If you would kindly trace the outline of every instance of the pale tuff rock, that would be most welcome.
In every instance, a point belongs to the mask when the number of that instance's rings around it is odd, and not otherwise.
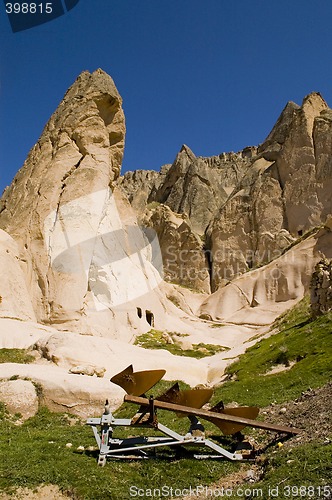
[[[151,170],[139,170],[126,172],[123,176],[118,179],[118,184],[125,194],[131,205],[137,213],[138,217],[144,212],[150,198],[153,198],[153,194],[163,182],[167,172],[171,165],[164,165],[159,172]]]
[[[317,196],[322,208],[321,217],[323,221],[332,211],[332,198],[331,194],[332,186],[332,123],[332,109],[324,109],[315,120],[314,124],[313,133],[314,148],[315,152],[316,168],[317,192]]]
[[[184,145],[181,149],[172,165],[168,170],[162,184],[149,198],[150,202],[154,201],[165,204],[174,212],[188,215],[194,231],[199,234],[203,234],[206,228],[222,203],[227,199],[229,194],[234,188],[243,175],[249,163],[247,154],[231,153],[209,158],[196,157],[190,149]]]
[[[268,325],[281,313],[302,298],[309,288],[313,268],[319,259],[323,248],[332,248],[332,234],[328,229],[320,231],[294,246],[283,255],[265,266],[244,274],[233,280],[226,286],[220,288],[203,302],[199,314],[208,314],[214,320],[233,322],[239,324]]]
[[[18,320],[10,318],[0,318],[0,349],[26,349],[31,347],[38,340],[56,331],[53,328],[45,326],[35,322]]]
[[[161,281],[162,263],[152,235],[147,236],[138,226],[135,215],[122,193],[112,185],[118,176],[123,153],[125,126],[120,97],[111,78],[100,70],[91,74],[85,71],[75,82],[46,126],[41,137],[11,186],[4,194],[0,216],[0,226],[7,229],[19,244],[21,261],[37,320],[44,323],[56,325],[58,329],[78,331],[82,333],[117,337],[129,342],[136,334],[151,328],[151,324],[137,315],[137,307],[145,311],[153,308],[157,326],[158,319],[165,315],[164,294],[157,289]]]
[[[269,262],[282,253],[287,246],[306,231],[322,223],[327,214],[331,212],[332,168],[330,160],[331,156],[330,131],[330,113],[325,102],[319,94],[313,93],[305,98],[301,107],[289,102],[273,130],[258,150],[258,156],[237,188],[224,205],[207,231],[210,241],[212,268],[212,291],[238,275],[256,266]]]
[[[173,380],[177,378],[177,374],[181,373],[182,379],[188,383],[193,385],[206,382],[207,370],[202,360],[198,360],[181,356],[175,356],[165,350],[158,350],[157,355],[155,350],[144,349],[138,346],[126,344],[120,341],[92,336],[84,336],[73,333],[69,335],[65,332],[57,332],[36,342],[35,347],[43,356],[50,360],[54,360],[59,368],[70,370],[85,366],[102,367],[106,369],[105,376],[99,379],[101,383],[115,374],[121,371],[129,364],[133,364],[136,370],[164,368],[166,371],[165,380]],[[97,379],[97,377],[88,376],[83,379]],[[76,375],[72,374],[75,379],[83,378]],[[113,385],[109,384],[109,389],[113,390]]]
[[[308,289],[314,265],[323,258],[332,259],[331,217],[324,221],[332,211],[331,186],[332,172],[331,111],[318,93],[307,96],[302,105],[288,104],[266,141],[259,148],[249,147],[238,153],[225,153],[209,158],[196,157],[186,145],[182,147],[173,164],[164,166],[160,172],[133,172],[119,178],[125,130],[121,99],[110,77],[100,70],[91,74],[84,71],[69,90],[46,126],[41,137],[0,203],[0,225],[6,232],[0,230],[0,269],[3,276],[0,291],[0,341],[3,348],[33,348],[37,351],[34,364],[0,363],[0,378],[29,378],[42,386],[43,401],[50,409],[65,410],[84,416],[101,409],[107,397],[113,409],[123,401],[123,390],[109,383],[109,378],[132,363],[136,370],[165,368],[167,380],[181,379],[193,386],[219,380],[228,361],[224,353],[201,360],[171,355],[167,350],[151,351],[133,344],[138,335],[154,328],[163,331],[165,343],[184,337],[183,349],[202,342],[225,346],[231,350],[227,356],[239,355],[245,348],[244,343],[266,328],[275,317],[300,300]],[[302,239],[306,230],[324,224],[321,229]],[[163,278],[178,284],[166,283]]]
[[[318,198],[317,185],[320,181],[317,177],[314,138],[313,132],[315,120],[320,117],[321,112],[327,111],[327,104],[319,94],[313,93],[305,98],[301,108],[295,112],[288,135],[273,170],[276,174],[282,188],[285,211],[285,218],[287,222],[287,228],[294,237],[300,231],[304,231],[322,222],[322,204]],[[331,168],[324,181],[331,186]]]
[[[106,398],[108,398],[112,409],[119,407],[123,401],[123,391],[115,386],[111,388],[110,379],[86,376],[80,376],[73,374],[69,374],[68,370],[51,364],[26,364],[2,363],[0,366],[0,378],[4,379],[8,379],[12,377],[28,378],[41,387],[41,394],[42,404],[46,406],[52,411],[67,411],[78,416],[85,417],[92,414],[100,414]]]
[[[0,401],[5,404],[5,408],[11,415],[20,414],[20,420],[23,421],[37,414],[39,402],[35,387],[32,382],[25,380],[9,380],[0,382]]]
[[[70,373],[81,375],[93,376],[95,375],[100,378],[104,377],[106,370],[104,367],[99,367],[92,365],[81,365],[73,367],[69,370],[69,374]]]
[[[23,272],[19,264],[19,251],[16,242],[5,232],[0,229],[0,273],[1,277],[0,292],[0,318],[13,318],[21,320],[29,320],[34,321],[36,320],[29,293],[26,284]]]
[[[221,209],[218,216],[210,226],[207,231],[208,240],[207,245],[210,250],[210,256],[212,272],[211,277],[212,291],[227,283],[237,276],[263,263],[267,263],[278,256],[294,239],[284,227],[282,192],[279,182],[269,176],[270,162],[260,158],[253,163],[249,173],[238,186],[238,191],[231,196]]]
[[[292,102],[288,103],[265,141],[257,148],[246,148],[238,153],[226,153],[210,158],[197,158],[187,146],[183,146],[172,166],[158,178],[153,173],[153,185],[149,196],[144,192],[146,203],[157,202],[166,205],[176,214],[183,214],[188,217],[193,232],[206,239],[201,251],[201,261],[208,261],[212,291],[225,284],[235,277],[251,269],[271,261],[279,255],[303,233],[321,224],[332,210],[332,149],[331,136],[332,113],[319,93],[313,93],[305,97],[301,107]],[[133,188],[133,173],[122,181],[129,195]],[[160,232],[156,223],[146,217],[144,222]],[[136,192],[143,181],[136,177]],[[181,250],[181,243],[179,239],[178,254]],[[142,198],[138,211],[142,211]],[[168,235],[164,228],[164,241]],[[165,251],[164,244],[162,250],[164,257]],[[187,277],[191,270],[188,266]],[[197,286],[192,282],[191,287]],[[174,239],[170,233],[170,240]]]
[[[204,252],[204,244],[201,238],[194,232],[189,218],[183,215],[174,213],[170,208],[165,205],[160,204],[146,211],[143,221],[147,226],[151,226],[157,234],[163,261],[164,279],[170,282],[190,287],[202,292],[210,293],[210,277],[209,273],[208,262]]]
[[[104,197],[111,182],[118,177],[123,153],[125,126],[120,97],[111,78],[99,69],[93,73],[83,72],[70,89],[46,126],[39,140],[30,153],[24,165],[15,178],[12,184],[4,193],[0,217],[0,226],[11,234],[19,244],[26,267],[25,272],[37,319],[46,322],[55,320],[62,321],[61,316],[68,317],[61,303],[56,302],[57,291],[62,285],[59,281],[59,274],[51,267],[48,240],[52,231],[62,224],[61,220],[68,211],[67,204],[86,197],[92,202],[83,208],[79,201],[67,218],[79,217],[79,212],[83,210],[87,215],[90,209],[94,212],[103,210],[103,200],[99,199],[99,206],[94,210],[94,196],[101,191]],[[82,283],[72,292],[73,302],[70,306],[70,318],[79,322],[87,283]],[[53,226],[48,227],[49,232],[45,235],[45,220],[53,213]],[[86,215],[86,226],[89,226],[88,216]],[[95,219],[95,229],[99,222]]]
[[[274,161],[278,158],[278,154],[281,150],[284,143],[289,133],[290,129],[296,110],[301,109],[296,103],[292,102],[288,102],[270,133],[263,143],[258,147],[258,154],[264,158],[269,161]]]
[[[204,232],[217,213],[244,175],[252,159],[256,154],[256,148],[249,147],[238,153],[226,153],[208,158],[196,157],[189,147],[184,145],[181,149],[172,165],[163,167],[159,174],[152,172],[145,173],[141,171],[126,173],[120,181],[121,189],[125,191],[133,207],[137,210],[138,214],[144,225],[152,227],[156,232],[159,238],[164,267],[164,278],[171,283],[179,283],[204,292],[210,292],[210,259],[209,250],[204,243]],[[179,219],[181,223],[173,222]]]

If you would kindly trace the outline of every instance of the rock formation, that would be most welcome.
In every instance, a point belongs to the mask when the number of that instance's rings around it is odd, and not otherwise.
[[[310,283],[311,295],[311,304],[312,316],[315,317],[325,314],[332,310],[332,261],[324,259],[317,263]]]
[[[172,283],[178,284],[189,287],[201,292],[210,293],[210,286],[209,263],[204,251],[204,243],[199,235],[193,230],[190,218],[185,214],[178,214],[174,212],[165,204],[152,204],[146,210],[142,218],[142,222],[145,227],[152,227],[157,234],[163,261],[163,267],[164,279]]]
[[[32,364],[1,363],[0,379],[31,379],[42,387],[43,401],[52,409],[67,409],[80,415],[89,415],[91,408],[100,408],[106,396],[114,409],[122,401],[123,391],[110,385],[109,378],[133,362],[136,370],[165,368],[169,379],[180,378],[192,385],[218,382],[229,358],[245,349],[244,342],[257,337],[281,313],[300,300],[308,290],[314,266],[322,259],[332,259],[332,198],[332,149],[331,134],[332,112],[319,94],[313,93],[304,99],[302,107],[289,102],[266,140],[258,147],[249,147],[237,153],[225,153],[209,158],[198,157],[184,145],[171,165],[164,165],[160,172],[139,171],[119,177],[124,145],[125,126],[121,98],[111,78],[100,69],[93,73],[83,72],[68,91],[20,170],[0,201],[0,347],[34,349],[35,360]],[[177,338],[185,350],[202,343],[221,345],[230,351],[200,360],[173,355],[166,350],[171,338]],[[132,345],[137,336],[152,329],[162,330],[166,348],[157,352]],[[330,288],[325,288],[326,273],[332,273],[330,267],[317,270],[314,292],[320,312],[330,308]],[[5,382],[0,398],[6,399],[13,387]],[[26,386],[16,384],[14,389],[23,393]]]
[[[24,274],[19,264],[19,252],[17,244],[11,236],[2,230],[0,230],[0,272],[1,276],[0,293],[0,318],[11,318],[21,320],[29,320],[34,321],[36,320],[29,292],[26,283]]]
[[[332,183],[332,166],[325,162],[324,179],[320,172],[316,146],[318,142],[325,145],[324,150],[328,156],[327,129],[318,124],[326,121],[327,105],[319,94],[313,93],[305,98],[301,107],[290,104],[286,107],[271,133],[258,150],[258,157],[253,161],[248,175],[242,180],[234,193],[221,208],[220,212],[207,231],[210,242],[212,257],[212,288],[216,289],[234,277],[258,265],[269,262],[282,253],[289,244],[308,230],[323,223],[327,214],[332,212],[331,199],[322,203],[322,189],[331,191]],[[318,155],[323,159],[323,152]],[[318,129],[321,133],[318,139]]]
[[[24,165],[4,194],[0,211],[0,226],[12,235],[19,244],[26,275],[29,279],[29,286],[36,315],[39,321],[51,323],[69,321],[79,321],[84,305],[88,280],[86,273],[87,260],[91,259],[91,251],[82,250],[85,255],[81,255],[80,243],[87,240],[86,246],[91,246],[100,224],[102,214],[108,199],[110,183],[118,177],[123,153],[125,126],[120,97],[111,78],[100,70],[92,74],[84,71],[69,90],[46,126],[38,142],[30,152]],[[70,254],[64,258],[76,262],[76,269],[71,273],[67,271],[65,282],[59,272],[62,264],[54,262],[66,245]],[[77,267],[80,258],[83,272]],[[58,239],[55,247],[54,234]],[[61,237],[66,241],[61,243]]]
[[[0,382],[0,401],[4,402],[6,410],[11,414],[19,416],[21,422],[33,416],[37,413],[39,403],[36,389],[31,381],[23,380],[7,380],[9,381]]]
[[[127,200],[114,184],[119,175],[123,153],[125,126],[120,96],[111,78],[102,71],[98,70],[93,73],[83,72],[69,90],[46,126],[39,140],[1,200],[0,227],[14,238],[19,247],[20,261],[26,280],[28,290],[27,297],[31,296],[33,309],[29,311],[30,319],[34,313],[37,321],[46,324],[56,325],[58,329],[77,331],[81,333],[119,337],[130,340],[136,332],[145,331],[152,327],[150,322],[138,317],[137,309],[152,310],[155,318],[162,317],[165,306],[161,303],[165,295],[158,290],[161,279],[158,267],[158,249],[153,248],[153,243],[140,228]]]
[[[212,292],[227,284],[234,278],[258,266],[264,265],[279,256],[303,234],[323,223],[332,210],[331,118],[332,112],[320,94],[313,93],[305,97],[301,106],[291,102],[286,106],[268,137],[258,148],[252,147],[237,153],[229,153],[210,158],[197,158],[187,146],[183,147],[170,168],[158,177],[154,173],[149,195],[145,192],[146,205],[156,202],[166,205],[173,212],[187,217],[191,223],[190,230],[204,241],[201,247],[201,261],[207,263]],[[136,193],[140,184],[138,173],[127,175],[121,181],[121,187],[130,195],[130,180],[136,175]],[[155,215],[145,218],[145,223],[150,225],[160,234],[160,225]],[[193,264],[188,262],[188,269],[181,272],[190,277]],[[182,252],[182,241],[178,238],[177,256]],[[162,250],[167,269],[167,251],[164,244]],[[170,232],[170,239],[174,248],[174,239]],[[191,287],[198,286],[194,278]],[[175,275],[174,282],[178,282],[180,277]],[[164,228],[164,241],[167,237],[167,232]]]

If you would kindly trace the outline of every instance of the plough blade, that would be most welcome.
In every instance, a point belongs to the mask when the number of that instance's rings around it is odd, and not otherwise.
[[[156,400],[165,402],[172,403],[183,406],[187,406],[193,408],[200,408],[209,401],[213,393],[213,389],[209,389],[201,388],[185,390],[180,390],[178,382],[176,383],[167,391],[162,395],[157,397]],[[187,416],[184,414],[178,414],[179,417]]]
[[[167,391],[162,395],[157,397],[156,400],[174,404],[182,406],[187,406],[193,408],[200,408],[206,404],[211,398],[213,393],[213,389],[209,389],[201,388],[185,390],[180,390],[178,383],[176,383]],[[186,415],[182,413],[176,415],[180,417],[185,417]]]
[[[136,396],[140,396],[153,387],[156,383],[160,381],[165,374],[167,370],[150,370],[135,372],[133,370],[133,366],[129,365],[126,369],[119,373],[113,376],[110,381],[123,388],[129,395]]]
[[[259,408],[255,407],[244,407],[224,408],[219,410],[215,407],[210,410],[212,412],[220,413],[224,415],[228,415],[233,416],[242,417],[246,419],[255,420],[259,413]],[[238,424],[233,422],[223,421],[219,419],[212,417],[210,420],[207,416],[206,419],[210,421],[214,424],[221,430],[224,435],[232,435],[236,433],[241,431],[247,424]]]

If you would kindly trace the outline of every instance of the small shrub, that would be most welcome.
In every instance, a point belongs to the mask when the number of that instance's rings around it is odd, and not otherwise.
[[[164,332],[159,330],[152,329],[148,332],[137,337],[134,344],[147,349],[165,349],[175,355],[191,357],[199,359],[204,357],[211,356],[219,352],[222,352],[229,349],[228,347],[218,345],[201,343],[197,344],[193,344],[192,349],[183,349],[175,337],[185,336],[185,334],[179,334],[175,332],[166,332],[169,337],[173,340],[173,343],[169,343],[163,338]]]
[[[28,350],[24,349],[9,349],[3,348],[5,349],[0,349],[0,363],[14,363],[25,364],[32,363],[35,359],[29,352]]]

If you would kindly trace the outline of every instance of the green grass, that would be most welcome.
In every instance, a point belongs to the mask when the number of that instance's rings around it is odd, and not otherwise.
[[[57,484],[62,491],[71,493],[72,498],[91,500],[105,499],[118,500],[130,499],[129,487],[133,485],[142,488],[159,488],[163,486],[182,488],[202,484],[209,484],[216,478],[236,470],[239,465],[224,461],[220,462],[200,461],[190,458],[177,458],[173,455],[160,456],[160,459],[145,461],[110,461],[102,468],[97,466],[96,455],[91,452],[78,452],[77,447],[95,445],[95,441],[90,427],[79,423],[71,426],[70,419],[64,414],[52,414],[43,407],[36,416],[28,420],[20,427],[15,426],[2,415],[2,424],[0,430],[0,455],[7,458],[0,461],[0,491],[7,491],[11,488],[24,487],[33,488],[42,483]],[[73,444],[72,448],[65,448],[68,442]]]
[[[0,363],[18,363],[23,364],[32,363],[35,359],[27,350],[23,349],[0,349]]]
[[[261,340],[251,347],[235,362],[228,367],[227,372],[233,379],[220,386],[216,391],[216,398],[222,398],[225,402],[236,401],[243,405],[252,404],[262,407],[274,402],[280,403],[294,399],[304,390],[322,386],[332,378],[332,312],[313,320],[310,316],[308,299],[304,299],[292,310],[278,319],[273,326],[280,331],[269,338]],[[287,365],[295,360],[295,364],[289,370],[271,375],[264,375],[275,365]]]
[[[267,467],[265,476],[263,480],[255,484],[254,488],[260,488],[267,493],[269,488],[273,488],[278,495],[273,497],[278,499],[291,498],[327,498],[326,491],[323,486],[332,485],[332,469],[331,465],[332,447],[331,443],[323,446],[313,443],[311,443],[288,450],[276,451],[269,463]],[[298,488],[303,487],[301,491]]]
[[[168,343],[163,337],[164,332],[159,330],[152,329],[148,332],[137,337],[134,344],[147,349],[166,349],[174,355],[192,357],[198,359],[209,356],[211,356],[219,352],[222,352],[230,348],[213,344],[198,343],[200,344],[192,344],[193,349],[182,349],[181,345],[176,339],[176,337],[183,336],[173,332],[166,332],[172,339],[174,343]]]

